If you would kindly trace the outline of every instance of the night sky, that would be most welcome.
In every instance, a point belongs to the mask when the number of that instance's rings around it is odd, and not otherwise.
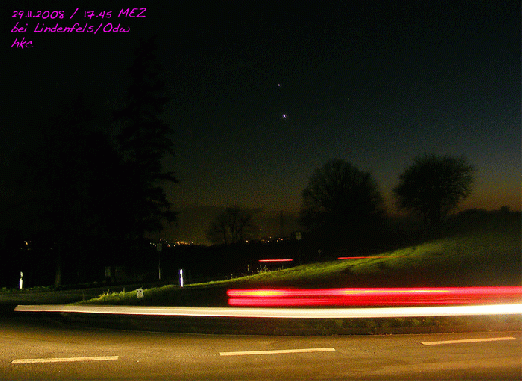
[[[69,19],[76,7],[58,7],[55,2],[21,1],[13,2],[4,16],[2,59],[2,120],[0,144],[4,157],[21,142],[31,138],[44,117],[53,113],[65,100],[81,90],[100,108],[117,104],[130,81],[125,69],[132,63],[133,51],[141,39],[157,33],[161,63],[166,71],[173,100],[164,117],[173,126],[176,157],[165,161],[166,168],[173,169],[181,182],[166,191],[175,206],[225,206],[235,204],[269,210],[297,211],[301,201],[300,194],[313,170],[333,158],[340,158],[372,173],[386,199],[389,212],[395,211],[391,190],[397,183],[399,174],[423,153],[464,155],[477,170],[473,195],[459,207],[496,209],[504,205],[520,211],[521,131],[520,1],[454,1],[382,2],[328,1],[310,2],[224,1],[137,2],[135,6],[146,7],[145,18],[116,18],[121,8],[133,6],[128,2],[83,2],[73,20]],[[118,23],[130,28],[130,33],[33,33],[38,21],[54,27],[56,20],[11,18],[15,10],[45,10],[63,10],[66,16],[59,25]],[[85,10],[112,11],[112,18],[91,20],[84,17]],[[10,48],[15,38],[33,40],[33,48]],[[27,33],[10,33],[16,21],[29,24]]]

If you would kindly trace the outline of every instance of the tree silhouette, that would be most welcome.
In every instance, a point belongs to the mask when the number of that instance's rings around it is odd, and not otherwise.
[[[383,199],[374,180],[368,172],[361,171],[349,163],[339,159],[334,159],[326,163],[323,167],[316,169],[310,178],[307,186],[302,193],[303,203],[301,211],[301,223],[310,231],[318,230],[323,232],[334,231],[343,234],[348,230],[354,235],[359,235],[370,226],[377,229],[384,216]]]
[[[47,235],[53,244],[53,259],[56,263],[55,285],[62,284],[62,266],[82,268],[94,264],[100,267],[109,262],[131,262],[132,256],[116,259],[123,243],[129,248],[135,243],[142,241],[145,233],[161,230],[164,221],[172,221],[176,218],[162,186],[166,182],[177,182],[172,172],[162,172],[162,159],[173,154],[171,128],[159,117],[168,101],[155,52],[154,38],[141,44],[136,51],[136,58],[129,71],[132,79],[123,108],[114,113],[114,120],[119,128],[119,134],[112,140],[96,126],[91,106],[86,105],[85,98],[79,97],[64,107],[58,115],[40,126],[41,137],[30,147],[26,145],[20,147],[16,157],[8,164],[2,163],[2,175],[5,171],[9,176],[2,176],[0,188],[17,207],[1,206],[4,224],[14,220],[24,236]],[[117,151],[113,143],[117,141]]]
[[[253,220],[253,212],[248,210],[242,209],[236,206],[228,207],[212,221],[207,232],[207,237],[213,244],[232,244],[242,242],[253,237],[255,229],[255,224]]]
[[[85,96],[79,95],[70,103],[63,105],[61,112],[47,121],[42,122],[40,130],[41,137],[34,142],[20,146],[4,169],[8,175],[5,187],[18,194],[15,207],[3,211],[3,219],[10,218],[12,228],[18,228],[28,240],[38,241],[37,237],[45,237],[46,241],[53,242],[52,256],[48,260],[55,263],[55,286],[62,284],[62,275],[64,267],[77,273],[91,266],[104,266],[100,261],[109,259],[108,252],[111,245],[122,237],[118,222],[125,207],[119,200],[118,196],[120,192],[118,178],[121,171],[121,164],[119,156],[108,137],[94,126],[91,106],[86,104]],[[69,282],[76,281],[67,273]]]
[[[459,202],[470,195],[473,181],[474,168],[468,164],[465,158],[455,158],[448,156],[437,156],[433,154],[429,155],[426,154],[415,159],[413,165],[405,170],[399,177],[399,183],[393,190],[397,200],[397,204],[400,209],[406,210],[420,215],[428,225],[439,225],[451,211],[455,209]]]
[[[124,158],[124,167],[122,179],[126,189],[122,195],[132,212],[128,224],[129,239],[142,239],[145,233],[159,231],[163,228],[163,221],[172,222],[176,216],[162,186],[166,183],[178,183],[172,172],[163,172],[162,167],[162,160],[169,155],[173,156],[172,129],[160,117],[170,99],[166,92],[166,84],[162,76],[162,70],[156,55],[155,36],[148,40],[141,43],[136,50],[136,56],[132,65],[129,69],[132,81],[127,93],[124,107],[114,113],[114,120],[120,127],[120,132],[117,137],[120,151]]]

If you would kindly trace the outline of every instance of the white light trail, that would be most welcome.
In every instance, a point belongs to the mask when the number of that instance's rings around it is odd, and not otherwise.
[[[18,305],[14,310],[20,312],[42,312],[131,315],[164,316],[221,317],[247,317],[270,318],[304,318],[308,319],[335,318],[366,318],[399,317],[446,316],[508,315],[522,314],[522,304],[489,304],[487,305],[447,306],[427,307],[390,307],[368,308],[261,308],[217,307],[151,307],[119,306],[101,306],[39,305]]]

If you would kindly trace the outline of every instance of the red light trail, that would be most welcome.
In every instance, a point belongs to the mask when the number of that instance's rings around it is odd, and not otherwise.
[[[292,259],[262,259],[257,262],[267,263],[271,263],[286,262],[291,262],[294,260]]]
[[[230,306],[296,307],[301,306],[400,306],[482,304],[519,302],[522,298],[522,286],[499,286],[497,287],[445,287],[435,288],[431,287],[423,288],[355,288],[333,289],[231,289],[227,291]]]
[[[349,257],[340,257],[336,258],[339,260],[343,260],[360,259],[364,259],[381,258],[388,258],[388,256],[353,256]]]

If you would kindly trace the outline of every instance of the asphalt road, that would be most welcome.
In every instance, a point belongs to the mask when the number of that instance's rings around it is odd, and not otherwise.
[[[15,315],[2,315],[0,319],[0,380],[113,379],[138,380],[277,380],[326,379],[330,380],[377,379],[397,380],[442,379],[500,379],[513,380],[522,378],[522,332],[501,332],[417,335],[303,337],[285,336],[235,336],[197,335],[76,328],[53,320]]]

